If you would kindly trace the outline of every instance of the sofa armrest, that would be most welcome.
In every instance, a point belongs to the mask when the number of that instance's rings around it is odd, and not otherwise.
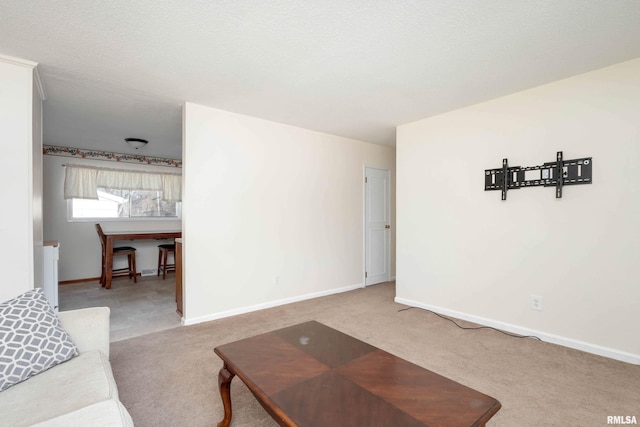
[[[110,309],[107,307],[93,307],[88,308],[59,312],[58,317],[63,327],[68,333],[80,352],[84,352],[94,350],[100,350],[109,358],[110,321]]]

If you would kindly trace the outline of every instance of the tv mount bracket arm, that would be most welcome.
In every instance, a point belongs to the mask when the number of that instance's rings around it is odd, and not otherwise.
[[[547,162],[542,165],[526,167],[515,166],[509,167],[507,158],[503,159],[502,168],[485,170],[485,191],[502,190],[502,200],[507,200],[507,190],[537,186],[556,187],[556,198],[561,198],[564,185],[592,184],[592,157],[569,160],[563,160],[563,152],[559,151],[555,162]]]

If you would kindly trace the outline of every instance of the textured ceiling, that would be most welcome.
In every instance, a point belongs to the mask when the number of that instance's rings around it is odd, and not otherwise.
[[[223,1],[113,0],[101,2],[90,0],[1,0],[0,5],[0,53],[37,62],[47,96],[44,106],[44,144],[127,152],[124,137],[142,137],[152,141],[142,154],[181,157],[181,104],[186,101],[338,135],[391,146],[395,145],[395,126],[617,63],[640,57],[640,0],[410,0],[306,0],[235,0]]]

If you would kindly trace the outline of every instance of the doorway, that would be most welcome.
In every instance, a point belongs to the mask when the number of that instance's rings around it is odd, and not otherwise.
[[[390,280],[390,170],[365,166],[365,286],[386,282]]]

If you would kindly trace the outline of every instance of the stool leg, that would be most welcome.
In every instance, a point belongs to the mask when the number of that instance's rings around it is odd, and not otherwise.
[[[105,279],[105,259],[104,252],[102,256],[101,267],[101,274],[100,281],[101,287],[105,287],[106,282]]]
[[[134,283],[137,283],[137,279],[136,260],[136,254],[134,251],[130,256],[131,260],[132,268],[133,279]]]
[[[164,254],[163,259],[163,280],[166,279],[167,264],[168,252],[170,251],[166,250],[163,250]]]
[[[158,256],[158,260],[157,275],[158,277],[160,274],[161,264],[163,248],[159,248]]]

